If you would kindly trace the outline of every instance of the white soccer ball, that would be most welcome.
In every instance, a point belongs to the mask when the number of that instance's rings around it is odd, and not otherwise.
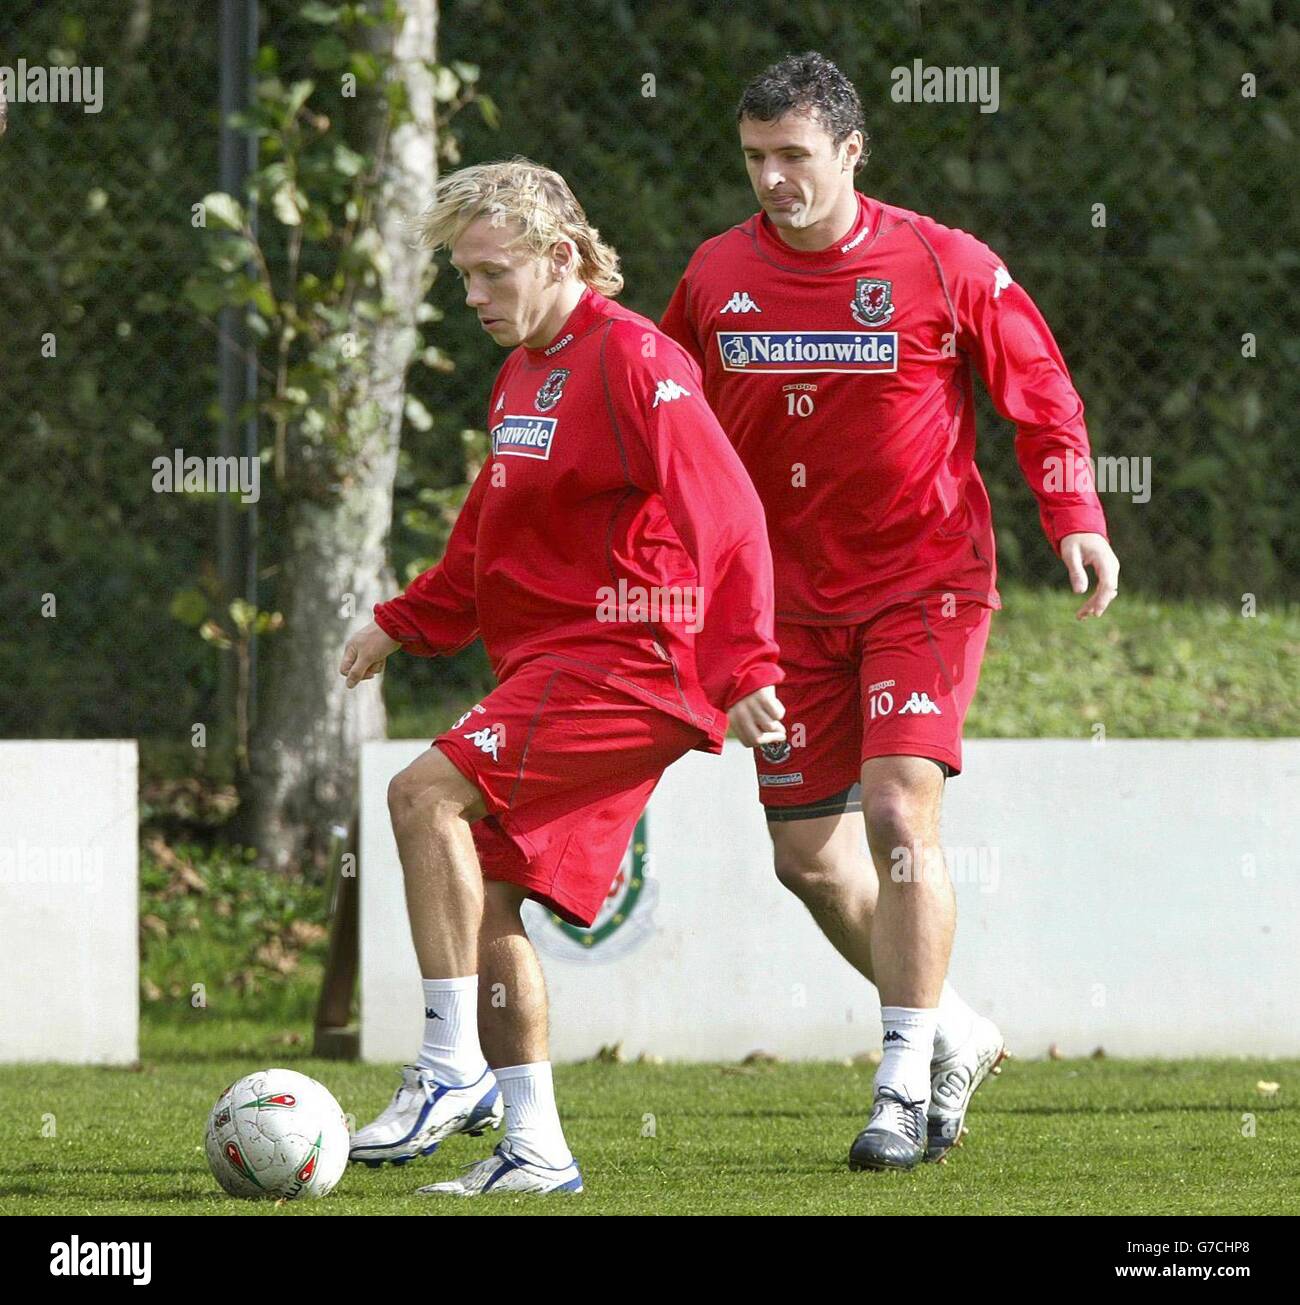
[[[232,1196],[281,1199],[320,1198],[331,1192],[347,1167],[350,1139],[346,1118],[334,1097],[321,1083],[296,1071],[273,1068],[247,1075],[221,1093],[208,1120],[205,1149],[210,1169],[222,1188]]]

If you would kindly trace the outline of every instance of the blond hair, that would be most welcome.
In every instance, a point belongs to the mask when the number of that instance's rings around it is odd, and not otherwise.
[[[517,241],[539,256],[547,254],[559,239],[571,240],[579,255],[577,272],[581,280],[604,296],[615,297],[624,287],[617,252],[603,240],[562,176],[519,155],[511,159],[466,167],[441,177],[436,186],[433,201],[418,220],[419,243],[434,250],[451,247],[471,223],[485,215],[497,222],[514,221],[522,230]]]

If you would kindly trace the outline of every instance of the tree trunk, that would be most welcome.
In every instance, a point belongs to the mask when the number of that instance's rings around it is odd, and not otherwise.
[[[438,173],[433,81],[424,63],[435,60],[438,0],[399,0],[405,20],[395,41],[393,74],[406,83],[412,119],[391,133],[384,159],[384,172],[372,219],[383,246],[376,297],[384,306],[376,320],[355,313],[350,329],[365,367],[347,420],[355,452],[344,465],[336,493],[326,501],[299,496],[287,503],[276,607],[285,617],[283,629],[259,642],[266,674],[255,728],[245,830],[265,863],[286,871],[322,859],[333,825],[346,825],[356,806],[360,746],[364,740],[385,737],[386,719],[378,679],[347,689],[337,670],[346,636],[369,619],[373,604],[392,592],[394,584],[387,553],[407,371],[417,343],[416,311],[429,287],[430,254],[414,247],[405,223],[428,202]]]

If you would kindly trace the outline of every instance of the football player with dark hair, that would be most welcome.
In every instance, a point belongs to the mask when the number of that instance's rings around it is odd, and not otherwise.
[[[1038,501],[1041,526],[1081,595],[1093,568],[1098,584],[1077,615],[1100,616],[1116,593],[1118,568],[1092,481],[1082,404],[1044,318],[995,253],[971,235],[858,192],[853,181],[868,156],[862,108],[852,82],[825,56],[805,52],[772,65],[745,88],[737,113],[741,150],[761,212],[698,247],[660,324],[700,363],[709,400],[763,499],[773,554],[787,740],[756,752],[760,798],[766,810],[779,879],[802,899],[831,943],[879,990],[885,1040],[869,1122],[849,1151],[852,1168],[905,1169],[944,1157],[960,1138],[971,1095],[1006,1053],[999,1029],[969,1008],[945,981],[955,925],[955,902],[938,837],[944,781],[961,770],[961,727],[976,685],[997,594],[990,502],[975,463],[974,374],[978,372],[1000,413],[1015,424],[1017,459]]]

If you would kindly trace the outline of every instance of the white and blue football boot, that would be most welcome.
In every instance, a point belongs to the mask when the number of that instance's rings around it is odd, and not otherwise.
[[[910,1101],[887,1083],[876,1090],[871,1114],[867,1125],[852,1144],[849,1157],[849,1169],[857,1171],[866,1169],[907,1171],[916,1167],[926,1155],[926,1107],[924,1101]]]
[[[584,1190],[582,1177],[575,1158],[564,1168],[547,1168],[512,1154],[509,1138],[496,1146],[493,1156],[468,1166],[463,1174],[457,1179],[419,1187],[419,1194],[471,1197],[489,1194],[548,1194],[554,1192],[577,1194]]]
[[[495,1076],[489,1067],[474,1084],[459,1086],[440,1085],[424,1070],[412,1064],[402,1068],[402,1082],[384,1113],[352,1136],[348,1159],[376,1168],[386,1162],[401,1165],[419,1156],[432,1154],[447,1137],[457,1133],[479,1136],[488,1129],[499,1129],[504,1115],[504,1105]]]
[[[927,1142],[925,1160],[943,1163],[952,1149],[961,1146],[966,1113],[975,1092],[988,1077],[1001,1075],[1001,1062],[1008,1057],[1002,1033],[991,1020],[977,1015],[970,1037],[952,1055],[931,1063],[931,1098],[927,1114]]]

